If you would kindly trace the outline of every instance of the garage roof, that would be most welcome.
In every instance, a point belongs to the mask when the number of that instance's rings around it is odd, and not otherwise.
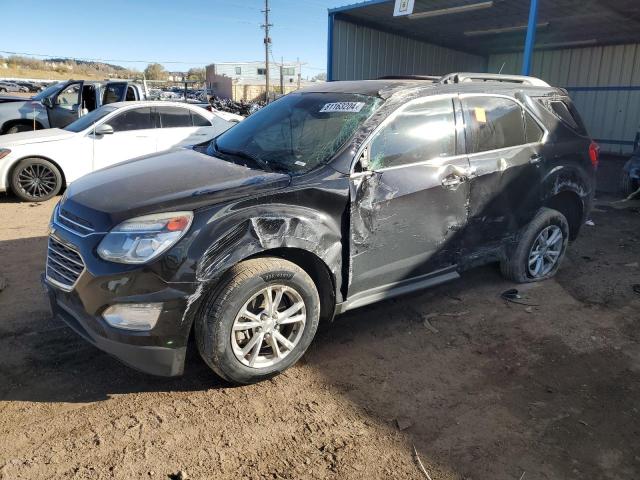
[[[530,0],[415,0],[414,15],[407,17],[393,17],[394,0],[369,0],[361,3],[333,9],[328,12],[342,19],[390,32],[394,32],[416,39],[466,52],[484,55],[517,51],[523,50],[529,13]],[[551,49],[627,43],[640,43],[640,11],[637,0],[539,0],[539,10],[536,49]]]

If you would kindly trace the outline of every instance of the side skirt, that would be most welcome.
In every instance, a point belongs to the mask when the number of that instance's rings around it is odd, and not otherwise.
[[[378,287],[356,294],[349,298],[346,302],[336,305],[336,314],[340,314],[350,310],[358,308],[388,299],[431,287],[460,278],[460,276],[457,270],[457,266],[452,266],[445,269],[403,281],[385,285]]]

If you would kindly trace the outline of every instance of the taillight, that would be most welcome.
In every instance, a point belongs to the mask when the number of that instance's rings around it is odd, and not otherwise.
[[[592,141],[589,148],[589,155],[592,165],[596,168],[598,167],[599,161],[600,146],[594,141]]]

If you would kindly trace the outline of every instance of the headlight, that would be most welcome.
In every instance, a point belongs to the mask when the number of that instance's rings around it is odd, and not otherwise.
[[[5,157],[11,153],[11,150],[9,149],[4,148],[0,148],[0,159],[1,159]]]
[[[101,242],[98,248],[98,253],[101,258],[108,261],[127,264],[141,264],[146,263],[159,256],[178,242],[187,233],[193,218],[192,212],[173,212],[169,213],[156,214],[139,217],[125,221],[112,230]]]

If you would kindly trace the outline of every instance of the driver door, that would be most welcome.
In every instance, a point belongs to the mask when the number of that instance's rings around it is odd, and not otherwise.
[[[79,118],[81,113],[83,81],[69,83],[52,98],[51,105],[48,109],[49,124],[53,128],[63,128]]]
[[[94,169],[101,169],[134,158],[155,153],[157,152],[155,123],[153,120],[151,107],[138,107],[140,108],[126,109],[104,122],[113,128],[114,133],[101,135],[94,138]],[[93,132],[88,135],[93,136]]]
[[[424,98],[410,102],[389,117],[371,140],[360,162],[365,164],[362,170],[351,175],[351,240],[350,256],[352,276],[349,289],[349,300],[358,300],[358,294],[364,296],[380,294],[392,289],[447,275],[454,279],[462,231],[467,219],[469,161],[463,151],[462,115],[452,97],[439,97],[434,99]]]

